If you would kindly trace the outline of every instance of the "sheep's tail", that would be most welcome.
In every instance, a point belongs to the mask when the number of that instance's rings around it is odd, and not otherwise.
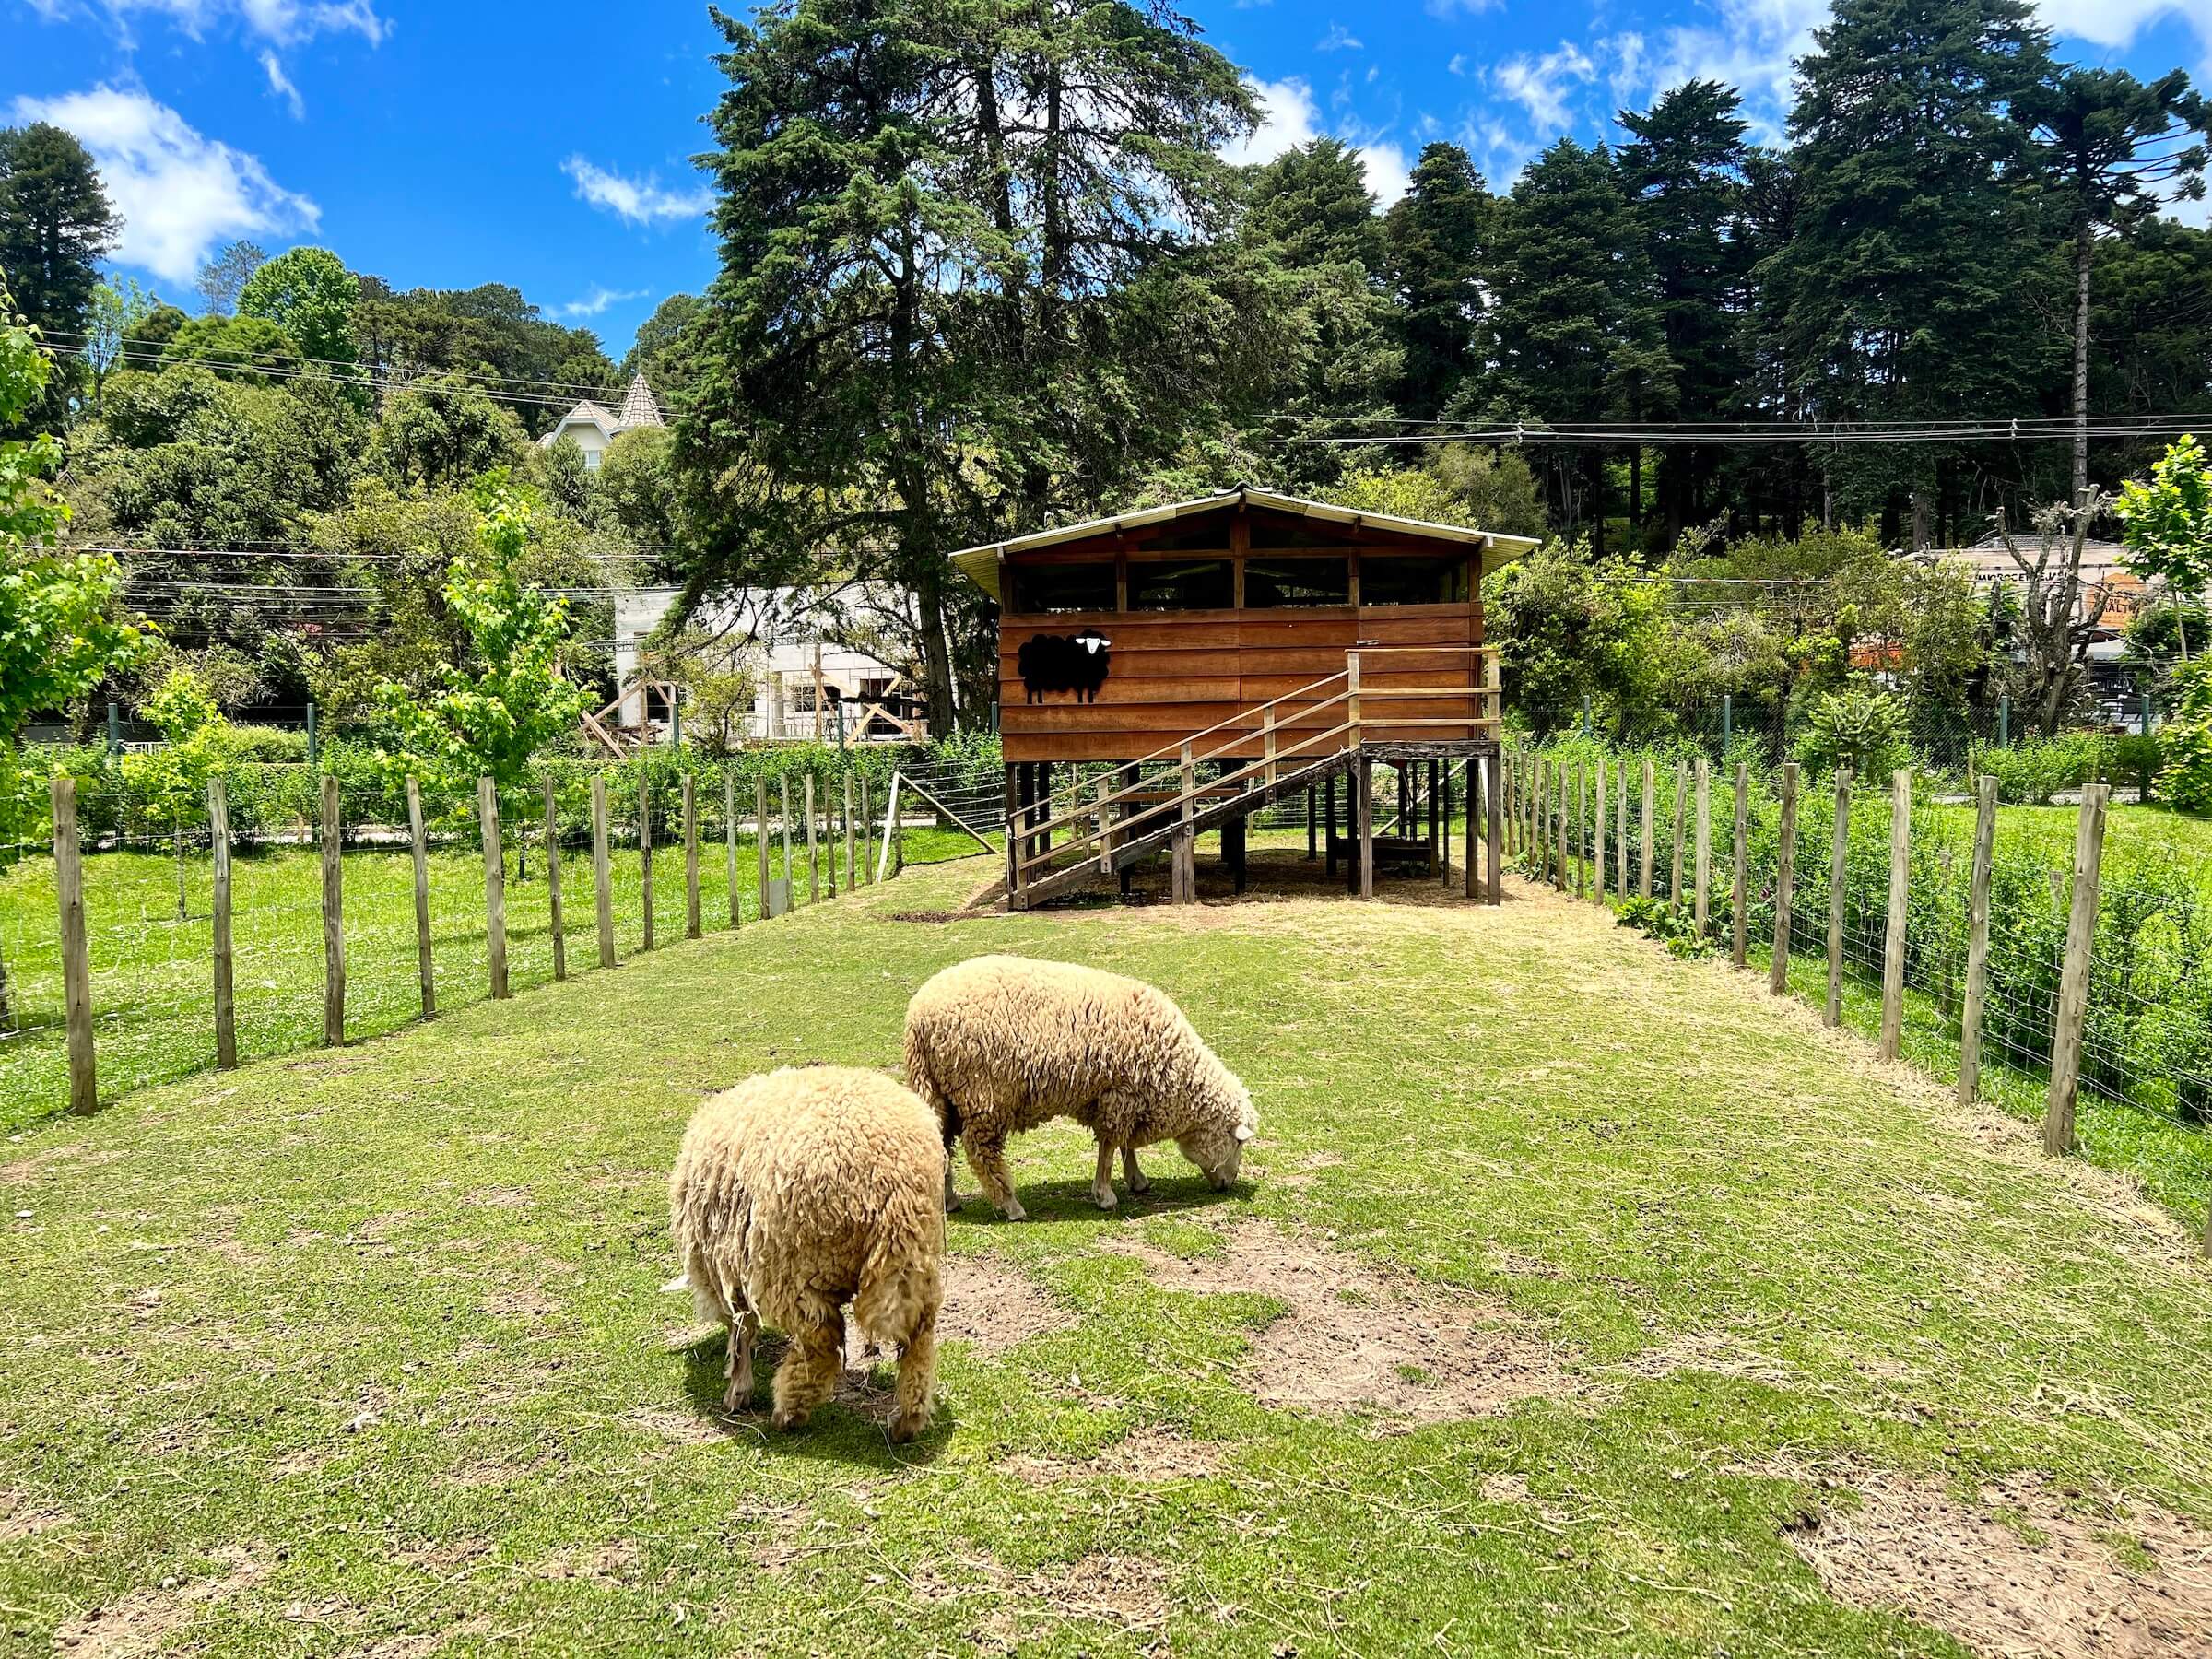
[[[904,1033],[904,1069],[907,1085],[939,1118],[943,1142],[948,1151],[961,1132],[961,1123],[957,1104],[936,1081],[930,1067],[928,1045],[920,1032],[911,1023]]]
[[[684,1279],[691,1293],[697,1318],[701,1322],[732,1324],[751,1307],[744,1288],[744,1262],[750,1215],[750,1202],[741,1198],[737,1211],[726,1218],[727,1226],[712,1231],[723,1241],[724,1248],[718,1253],[698,1229],[683,1229]]]
[[[925,1324],[932,1324],[942,1295],[937,1257],[942,1237],[942,1215],[935,1209],[934,1195],[926,1212],[917,1211],[912,1227],[881,1226],[862,1262],[857,1290],[852,1305],[853,1322],[865,1335],[880,1346],[903,1350]],[[934,1228],[935,1237],[918,1236]]]

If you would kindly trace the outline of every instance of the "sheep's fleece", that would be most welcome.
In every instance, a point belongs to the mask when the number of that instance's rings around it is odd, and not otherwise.
[[[856,1068],[808,1066],[758,1076],[702,1103],[686,1131],[671,1181],[671,1230],[700,1315],[731,1326],[728,1410],[750,1398],[752,1337],[763,1319],[791,1335],[793,1347],[775,1377],[775,1424],[794,1427],[831,1394],[841,1371],[844,1303],[867,1336],[901,1351],[893,1439],[911,1439],[928,1420],[945,1226],[940,1190],[945,1159],[936,1114],[913,1093],[882,1074]]]
[[[924,983],[908,1005],[904,1047],[907,1081],[940,1114],[947,1152],[955,1136],[964,1138],[971,1165],[988,1196],[1009,1219],[1022,1217],[1004,1167],[1006,1136],[1065,1115],[1091,1128],[1099,1143],[1093,1195],[1101,1207],[1114,1207],[1110,1161],[1119,1147],[1132,1191],[1147,1191],[1135,1149],[1169,1139],[1221,1190],[1237,1180],[1243,1147],[1256,1130],[1256,1114],[1243,1084],[1216,1057],[1170,996],[1141,982],[1079,965],[987,955],[945,969]]]

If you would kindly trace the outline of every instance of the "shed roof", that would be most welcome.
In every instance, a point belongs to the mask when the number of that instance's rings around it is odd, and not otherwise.
[[[1008,555],[1244,505],[1270,509],[1356,528],[1371,528],[1480,548],[1482,576],[1535,547],[1536,540],[1344,507],[1252,488],[1241,488],[1206,497],[1051,529],[960,550],[950,556],[953,564],[995,599],[1002,598],[998,576],[1001,560]]]

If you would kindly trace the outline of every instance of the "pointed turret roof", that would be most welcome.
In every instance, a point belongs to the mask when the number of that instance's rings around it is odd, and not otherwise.
[[[653,392],[643,373],[640,372],[633,376],[618,413],[618,424],[625,429],[641,427],[662,427],[665,423],[662,413]]]

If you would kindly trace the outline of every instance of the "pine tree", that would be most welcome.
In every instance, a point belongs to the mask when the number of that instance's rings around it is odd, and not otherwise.
[[[1332,137],[1322,136],[1249,171],[1244,228],[1248,239],[1273,248],[1283,264],[1296,270],[1355,263],[1371,276],[1382,267],[1382,241],[1374,195],[1369,191],[1358,152]]]
[[[1447,142],[1426,146],[1412,172],[1407,192],[1386,214],[1382,230],[1383,266],[1401,309],[1397,325],[1405,353],[1405,367],[1393,398],[1403,416],[1424,419],[1437,417],[1480,365],[1477,336],[1482,311],[1481,251],[1494,204],[1486,184],[1464,149]]]
[[[1744,289],[1745,131],[1738,93],[1715,82],[1693,80],[1671,89],[1645,113],[1622,112],[1619,123],[1636,137],[1618,152],[1618,164],[1651,261],[1662,330],[1674,379],[1676,400],[1668,414],[1685,421],[1712,421],[1737,414],[1744,389],[1736,306]],[[1659,458],[1659,496],[1666,545],[1672,545],[1688,524],[1703,516],[1703,487],[1711,478],[1716,456],[1684,444],[1663,449]]]
[[[0,129],[0,264],[21,315],[49,335],[82,332],[99,276],[98,265],[113,250],[122,229],[91,156],[73,135],[48,123],[33,123],[19,128]]]
[[[1761,269],[1768,314],[1776,320],[1794,416],[1890,421],[2014,414],[2036,406],[2049,359],[2030,301],[2039,263],[2021,254],[2039,236],[2033,207],[2021,192],[2028,135],[2006,111],[2047,73],[2047,39],[2026,0],[1843,0],[1799,67],[1798,99],[1790,121],[1798,196],[1794,235]],[[1884,445],[1879,455],[1852,450],[1835,466],[1865,505],[1901,478],[1912,488],[1914,545],[1925,545],[1941,474],[1965,465],[1960,455]]]

